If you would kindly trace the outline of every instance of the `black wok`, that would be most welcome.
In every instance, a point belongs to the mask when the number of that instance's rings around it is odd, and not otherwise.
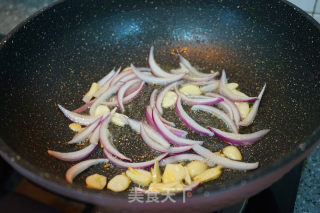
[[[39,185],[60,194],[113,209],[150,210],[177,210],[183,207],[185,211],[207,211],[222,208],[249,197],[272,184],[304,158],[319,144],[320,132],[319,124],[320,118],[319,102],[320,94],[320,25],[299,10],[281,1],[168,1],[96,1],[92,0],[76,1],[61,1],[33,16],[12,31],[2,42],[0,48],[1,91],[0,142],[0,155],[19,172]],[[65,145],[72,135],[68,127],[69,123],[57,109],[58,102],[71,110],[81,105],[81,98],[92,82],[99,79],[115,66],[126,66],[133,62],[138,66],[147,66],[146,58],[151,45],[155,46],[155,54],[158,62],[166,68],[178,67],[178,58],[170,53],[172,49],[188,48],[183,55],[201,68],[218,70],[225,69],[229,78],[241,85],[241,89],[250,95],[256,95],[265,81],[267,88],[256,121],[246,132],[270,127],[271,132],[262,140],[251,146],[240,148],[246,162],[260,161],[260,169],[248,172],[227,172],[219,179],[203,185],[192,193],[183,204],[182,195],[175,196],[177,202],[153,203],[148,204],[128,203],[128,192],[114,193],[107,190],[99,191],[85,189],[84,178],[89,174],[98,172],[111,177],[120,170],[107,170],[101,165],[90,169],[78,177],[72,185],[64,181],[64,173],[73,163],[63,162],[49,156],[46,150],[72,151],[82,147]],[[119,150],[138,161],[144,160],[136,156],[149,152],[138,136],[130,133],[128,129],[121,130],[115,127],[110,127],[119,145]],[[143,95],[129,106],[133,118],[142,118],[144,110]],[[206,143],[212,149],[220,149],[226,144],[217,139],[213,139],[214,143]],[[89,158],[103,157],[102,149],[98,149]]]

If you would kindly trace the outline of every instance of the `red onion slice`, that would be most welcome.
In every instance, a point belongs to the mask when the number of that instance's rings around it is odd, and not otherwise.
[[[257,100],[257,97],[245,97],[236,95],[229,90],[224,82],[226,81],[226,75],[224,70],[223,69],[219,85],[219,91],[223,96],[227,97],[233,101],[240,102],[251,102]]]
[[[231,131],[235,133],[238,133],[238,129],[235,124],[230,118],[229,116],[222,111],[214,107],[202,105],[193,105],[195,106],[191,107],[192,110],[197,111],[199,110],[211,113],[218,117],[219,119],[223,120]]]
[[[208,136],[212,136],[214,135],[211,131],[204,127],[199,124],[190,117],[184,110],[181,103],[181,98],[179,95],[176,104],[176,112],[181,121],[189,128],[194,131],[200,134],[206,135]]]
[[[184,80],[196,82],[206,82],[213,79],[219,75],[219,72],[217,72],[213,74],[207,74],[207,76],[193,76],[185,75],[183,78]]]
[[[66,117],[73,122],[77,123],[81,125],[85,125],[86,126],[94,122],[97,118],[93,116],[86,115],[82,115],[68,110],[63,107],[62,106],[58,104],[59,109],[60,109],[65,116]]]
[[[219,85],[219,81],[213,81],[213,82],[204,86],[200,87],[200,91],[202,91],[204,93],[216,91]]]
[[[215,128],[209,127],[209,128],[215,135],[221,139],[230,143],[234,145],[248,145],[252,144],[260,139],[267,134],[270,130],[268,129],[258,131],[253,133],[245,134],[237,134],[226,132],[220,130]]]
[[[149,64],[153,74],[156,76],[164,78],[169,78],[174,77],[177,75],[171,74],[166,72],[162,69],[160,67],[156,62],[154,58],[154,48],[153,45],[150,49],[149,58]]]
[[[118,81],[111,85],[112,86],[113,86],[121,82],[122,83],[124,84],[131,80],[136,79],[138,79],[134,73],[133,73],[131,74],[130,74],[126,76],[125,76]]]
[[[122,86],[120,88],[118,92],[117,99],[119,106],[122,112],[124,112],[125,111],[123,101],[123,97],[128,88],[141,81],[138,79],[133,79],[135,80],[131,80],[127,82]]]
[[[131,67],[133,71],[136,75],[137,77],[146,82],[152,84],[162,85],[166,85],[179,80],[183,78],[184,76],[184,74],[178,75],[172,76],[174,77],[166,78],[161,78],[148,75],[144,74],[135,67],[133,66],[135,65],[131,64]]]
[[[188,151],[192,149],[192,146],[180,146],[178,147],[170,147],[168,151],[168,153],[171,154],[169,155],[182,153]]]
[[[239,125],[244,126],[248,126],[253,123],[253,121],[255,118],[257,114],[260,103],[266,87],[266,85],[265,83],[259,95],[257,100],[255,101],[251,110],[248,115],[244,120],[240,121]]]
[[[121,70],[121,66],[115,73],[101,88],[92,96],[97,97],[99,97],[100,96],[108,90],[110,86],[110,84],[115,77],[118,76],[118,75]]]
[[[230,118],[234,120],[237,127],[239,126],[240,118],[240,113],[238,107],[235,105],[236,104],[227,98],[219,94],[213,93],[206,93],[206,95],[219,98],[220,97],[224,99],[225,100],[217,105],[227,112],[230,110],[224,109],[229,107],[232,111],[233,119],[232,117]]]
[[[169,148],[170,146],[170,145],[166,139],[154,129],[150,126],[146,124],[144,124],[144,126],[148,135],[155,141],[159,143],[161,145],[166,148]],[[127,118],[128,124],[131,128],[133,130],[136,132],[140,133],[140,125],[142,122],[133,119]]]
[[[165,166],[167,164],[175,163],[183,161],[192,161],[194,160],[203,161],[207,160],[205,158],[197,154],[178,154],[180,155],[176,155],[168,157],[163,159],[159,162],[159,166]]]
[[[178,91],[177,86],[174,91],[180,96],[182,101],[187,104],[190,105],[213,105],[223,101],[225,99],[218,97],[220,98],[210,97],[203,96],[201,97],[194,97],[190,98],[183,94]]]
[[[193,148],[194,151],[198,154],[202,156],[207,159],[210,165],[211,166],[215,164],[219,165],[225,168],[233,169],[238,170],[250,170],[255,169],[257,168],[259,164],[258,162],[252,163],[248,163],[231,160],[227,158],[223,157],[220,156],[220,155],[213,153],[209,150],[199,145],[194,145]]]
[[[223,102],[218,103],[217,106],[225,112],[226,112],[226,113],[229,117],[235,121],[233,114],[233,112],[231,108],[227,103],[223,101]]]
[[[174,134],[179,137],[181,137],[185,138],[187,136],[188,132],[171,126],[168,126],[168,125],[164,123],[167,128]]]
[[[167,153],[162,154],[155,158],[155,159],[143,162],[139,162],[135,163],[125,162],[118,159],[113,156],[109,152],[104,149],[104,153],[106,156],[110,161],[111,162],[117,166],[121,168],[126,168],[130,167],[134,169],[141,169],[150,167],[154,165],[155,161],[159,161],[161,160],[169,154]]]
[[[128,161],[132,161],[131,159],[125,156],[117,150],[113,143],[112,144],[111,138],[108,137],[107,133],[107,129],[112,116],[114,114],[116,107],[115,109],[111,111],[109,115],[102,123],[100,127],[100,141],[102,144],[105,150],[106,150],[117,157],[124,160]]]
[[[83,161],[76,164],[67,170],[65,177],[67,181],[67,182],[72,183],[74,178],[82,172],[92,166],[98,164],[104,163],[108,163],[110,161],[107,159],[92,159],[84,161]]]
[[[131,76],[135,76],[132,70],[129,70],[122,72],[113,78],[111,82],[110,81],[110,86],[116,85],[117,83],[123,79],[128,77],[130,78]]]
[[[153,121],[152,114],[152,108],[149,104],[146,108],[145,112],[145,116],[147,123],[151,126],[155,127],[155,125]]]
[[[49,150],[48,149],[48,154],[54,157],[64,161],[78,161],[83,159],[89,156],[95,149],[97,145],[98,144],[90,144],[90,145],[80,150],[72,152],[68,152],[66,153]]]
[[[79,113],[83,112],[89,108],[95,101],[95,100],[96,99],[92,100],[88,103],[87,103],[72,111],[72,112],[77,113]]]
[[[149,136],[146,132],[143,122],[142,124],[141,122],[140,127],[140,134],[145,143],[152,149],[156,151],[161,152],[163,153],[168,151],[168,148],[166,148],[161,145],[155,141],[151,138]]]
[[[205,81],[201,82],[203,81],[197,81],[191,82],[193,81],[189,82],[188,83],[200,86],[205,86],[209,84],[217,84],[219,85],[220,80],[210,79],[212,80]]]
[[[99,136],[100,129],[100,125],[95,128],[97,129],[95,129],[90,137],[89,142],[92,144],[98,144],[100,137],[99,139],[100,135]]]
[[[101,117],[95,119],[97,120],[95,121],[91,124],[88,126],[83,130],[75,135],[72,139],[73,140],[71,140],[67,143],[70,144],[78,143],[86,139],[89,135],[89,134],[93,132],[100,122],[101,121]]]
[[[181,55],[179,55],[179,59],[181,64],[187,69],[188,69],[188,71],[194,75],[198,76],[207,77],[205,76],[209,75],[211,74],[207,74],[200,72],[192,66],[190,62]]]
[[[139,87],[134,90],[134,91],[123,98],[123,104],[126,104],[132,101],[139,96],[139,95],[143,90],[145,84],[146,83],[142,81],[139,85]],[[118,104],[117,100],[116,99],[118,98],[114,98],[110,101],[108,102],[104,102],[102,103],[108,106],[117,106]]]
[[[176,69],[172,69],[171,68],[170,73],[175,74],[183,74],[181,73],[185,74],[189,73],[189,70],[180,62],[179,61],[180,68]]]
[[[159,114],[159,116],[161,120],[166,126],[171,127],[175,127],[175,124],[174,123],[167,120],[161,116]]]
[[[137,83],[128,88],[129,89],[125,92],[124,97],[125,97],[133,93],[140,88],[141,83],[143,83],[143,81],[141,81]]]
[[[115,73],[115,68],[113,68],[110,72],[97,82],[100,87],[100,88],[105,84],[113,77],[116,72]]]
[[[158,91],[156,88],[155,91],[154,89],[150,96],[150,102],[149,100],[151,108],[154,108],[155,106],[156,101],[157,97]]]
[[[154,122],[156,127],[161,135],[165,138],[170,142],[174,144],[182,146],[187,145],[201,144],[204,142],[202,141],[197,141],[180,137],[179,137],[174,134],[169,130],[166,127],[160,119],[159,114],[156,109],[157,108],[153,108],[152,113]]]
[[[164,119],[159,115],[159,116],[161,120],[164,124],[171,132],[179,137],[187,137],[185,136],[189,133],[185,131],[168,125],[167,124],[168,121],[167,121]],[[155,127],[155,125],[153,121],[152,112],[152,108],[149,104],[146,109],[145,114],[146,120],[149,125]]]

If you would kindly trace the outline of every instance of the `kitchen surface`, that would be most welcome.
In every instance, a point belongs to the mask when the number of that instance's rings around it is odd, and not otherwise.
[[[10,184],[4,188],[27,196],[30,200],[35,199],[42,204],[41,208],[43,212],[92,212],[99,211],[92,206],[58,196],[40,188],[17,174],[11,171],[11,176],[10,180],[6,180],[6,184]],[[320,208],[320,146],[318,146],[299,168],[295,170],[299,172],[302,167],[302,172],[297,190],[298,190],[294,206],[294,212],[298,213],[303,212],[319,212]],[[17,25],[29,16],[56,1],[54,0],[0,0],[0,34],[5,35]],[[295,4],[320,23],[320,0],[290,0],[289,2]],[[6,207],[14,204],[14,201],[11,200]],[[55,210],[51,208],[47,208],[48,205],[55,207]],[[0,200],[5,196],[0,193]],[[0,175],[0,180],[4,180],[5,178],[1,177],[3,174]],[[8,167],[7,170],[11,170]]]

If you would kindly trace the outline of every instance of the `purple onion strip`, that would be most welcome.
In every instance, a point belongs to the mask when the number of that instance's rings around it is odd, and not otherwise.
[[[166,72],[162,69],[160,67],[156,62],[154,58],[154,48],[153,45],[150,49],[149,58],[149,64],[153,74],[156,76],[164,78],[169,78],[174,77],[177,75],[171,74]]]
[[[82,172],[90,167],[95,165],[98,164],[104,163],[108,163],[110,161],[107,159],[89,159],[91,160],[86,160],[78,163],[73,166],[67,170],[65,177],[67,181],[67,182],[72,183],[74,178]]]
[[[164,147],[169,149],[170,145],[166,139],[154,129],[150,126],[146,124],[144,124],[144,126],[148,135],[155,141],[156,141]],[[133,119],[127,118],[128,124],[131,128],[133,130],[136,132],[140,133],[140,125],[142,122]]]
[[[257,100],[254,103],[251,110],[248,115],[244,120],[240,121],[239,125],[242,126],[248,126],[253,123],[254,120],[257,114],[260,103],[266,87],[266,85],[265,83],[259,95]]]
[[[120,71],[121,71],[121,67],[118,68],[118,69],[112,77],[101,87],[100,88],[93,96],[95,97],[99,97],[100,96],[108,90],[113,79],[118,76]]]
[[[164,124],[161,120],[159,114],[156,109],[157,108],[153,108],[152,113],[154,122],[156,127],[160,134],[170,142],[176,145],[183,146],[188,145],[201,144],[204,142],[202,141],[197,141],[180,137],[179,137],[174,134],[169,130],[168,130]]]
[[[168,125],[167,124],[162,118],[160,115],[159,116],[161,120],[164,124],[171,132],[179,137],[186,137],[188,133],[188,132],[185,131]],[[147,123],[151,126],[155,127],[155,126],[152,115],[152,109],[150,105],[148,105],[146,109],[145,115]]]
[[[60,105],[58,105],[59,108],[65,116],[66,117],[73,122],[77,123],[81,125],[85,125],[86,126],[94,122],[97,118],[93,116],[89,115],[84,115],[73,112],[66,109]]]
[[[173,154],[177,154],[181,153],[186,152],[192,149],[192,146],[179,146],[177,147],[170,147],[168,151],[168,152],[171,156]]]
[[[221,110],[218,109],[214,107],[202,105],[193,105],[195,106],[191,107],[192,110],[197,111],[199,110],[208,112],[213,114],[219,118],[219,119],[223,120],[231,131],[235,133],[238,133],[238,129],[233,121],[233,120],[229,119],[231,118]]]
[[[230,100],[226,97],[223,96],[219,94],[213,93],[206,93],[206,95],[219,98],[220,97],[224,99],[225,100],[217,105],[227,112],[229,112],[229,110],[225,109],[229,107],[232,111],[232,113],[233,117],[229,117],[234,120],[237,127],[238,128],[241,116],[238,108],[235,104],[235,103]],[[225,104],[222,104],[223,103]]]
[[[237,134],[226,132],[220,130],[215,128],[209,127],[209,128],[215,135],[221,139],[234,145],[240,145],[240,146],[253,144],[253,143],[257,141],[267,134],[270,130],[268,129],[261,130],[253,133],[245,134]]]
[[[95,119],[97,120],[95,121],[91,124],[88,126],[83,130],[75,135],[68,143],[69,144],[79,143],[80,142],[84,140],[88,137],[90,133],[92,133],[99,124],[102,118],[100,117]]]
[[[139,82],[141,81],[138,79],[134,79],[132,80],[131,80],[127,82],[122,86],[120,88],[118,92],[117,97],[118,104],[122,112],[124,112],[125,111],[123,102],[123,98],[125,93],[128,89],[130,87]]]
[[[256,98],[258,97],[245,97],[237,95],[233,93],[229,90],[224,82],[226,81],[226,75],[224,70],[223,69],[219,85],[219,91],[223,96],[227,97],[233,101],[238,102],[252,102],[258,99]]]
[[[100,127],[100,141],[104,148],[106,150],[112,154],[116,156],[121,159],[128,161],[132,161],[131,159],[125,156],[117,150],[113,143],[112,143],[111,139],[107,133],[107,129],[112,116],[114,113],[116,108],[113,108],[115,109],[111,111],[109,115],[102,123]]]
[[[209,166],[212,166],[216,164],[222,166],[222,167],[237,170],[250,170],[255,169],[258,167],[259,163],[257,162],[253,163],[249,163],[237,161],[226,158],[214,153],[207,149],[202,146],[198,145],[194,145],[193,148],[194,151],[198,154],[202,156],[207,159],[207,162]]]
[[[178,75],[172,76],[174,77],[166,78],[161,78],[150,75],[148,75],[144,74],[140,71],[132,64],[131,63],[131,68],[136,75],[137,77],[146,82],[152,84],[162,85],[166,85],[179,80],[183,78],[184,76],[184,74]]]
[[[60,152],[49,150],[48,149],[48,154],[54,157],[64,161],[78,161],[83,159],[89,156],[95,149],[97,145],[98,144],[91,144],[86,147],[80,150],[72,152],[68,152],[64,153],[65,152]]]
[[[150,137],[149,136],[146,132],[146,130],[143,123],[140,123],[140,134],[145,143],[152,149],[156,151],[161,152],[163,153],[168,151],[168,148],[166,148],[161,145],[157,142],[155,141]]]
[[[181,102],[181,98],[179,95],[176,104],[176,112],[180,119],[187,127],[196,132],[200,134],[206,135],[208,136],[212,136],[214,135],[211,131],[204,127],[199,124],[190,117],[185,111],[182,106]]]
[[[169,154],[167,153],[165,153],[160,155],[156,158],[155,159],[143,162],[139,162],[135,163],[125,162],[118,159],[113,156],[109,152],[104,149],[104,153],[106,156],[110,161],[111,162],[117,166],[121,168],[126,168],[130,167],[134,169],[141,169],[150,167],[154,165],[155,161],[159,161],[161,160]]]
[[[183,161],[191,161],[195,160],[200,161],[205,161],[205,158],[197,154],[181,154],[172,156],[162,159],[159,163],[160,166],[165,166],[167,164],[175,163]]]

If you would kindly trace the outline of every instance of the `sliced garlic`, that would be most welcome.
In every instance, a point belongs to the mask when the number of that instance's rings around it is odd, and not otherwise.
[[[95,109],[94,114],[95,117],[99,117],[104,115],[109,112],[110,112],[110,108],[109,110],[108,106],[104,105],[100,105]]]
[[[126,172],[126,174],[131,180],[132,181],[137,184],[140,185],[144,186],[148,186],[152,180],[152,176],[150,172],[145,170],[140,169],[136,170],[129,168]]]
[[[189,172],[187,167],[184,167],[186,174],[184,180],[186,184],[190,185],[192,182]]]
[[[86,94],[86,95],[89,99],[90,100],[93,96],[100,88],[99,84],[95,82],[93,82],[89,90]]]
[[[69,123],[69,127],[72,131],[76,132],[80,132],[82,129],[81,125],[77,123],[71,123],[70,125]]]
[[[161,182],[161,174],[158,161],[156,161],[153,168],[151,168],[152,180],[153,183],[157,183]]]
[[[123,69],[122,72],[124,72],[132,69],[130,68],[132,67],[127,67]]]
[[[130,183],[130,179],[124,174],[119,174],[121,175],[117,175],[111,179],[108,183],[107,188],[115,192],[120,192],[125,190],[129,187]]]
[[[179,164],[167,164],[165,168],[164,172],[162,176],[162,179],[163,183],[179,182],[183,180],[184,179],[186,174],[183,166]]]
[[[189,96],[197,95],[201,95],[202,92],[201,91],[199,87],[199,86],[192,84],[185,84],[178,90],[183,94]]]
[[[192,178],[200,174],[205,171],[208,167],[207,163],[203,161],[193,161],[191,162],[186,166],[188,170],[189,174]]]
[[[127,119],[127,116],[123,114],[118,113],[114,113],[114,114],[111,119],[111,122],[114,124],[122,127],[126,125],[126,124],[125,120],[120,117],[126,117]]]
[[[238,148],[234,146],[226,146],[223,150],[223,154],[228,158],[234,160],[242,160],[242,156]]]
[[[162,107],[164,108],[168,108],[175,105],[177,99],[177,95],[176,93],[172,91],[168,91],[165,95],[162,101]]]
[[[216,166],[216,167],[205,170],[205,171],[198,175],[193,178],[194,181],[198,181],[202,183],[216,179],[221,175],[222,171],[220,166]]]
[[[184,187],[184,185],[182,183],[178,182],[172,182],[170,183],[151,183],[148,189],[148,191],[156,192],[161,193],[166,193],[171,192],[169,193],[179,192],[183,191]]]
[[[228,89],[232,91],[232,90],[236,89],[239,85],[238,83],[229,83],[226,85]]]
[[[245,102],[235,102],[235,104],[237,107],[240,113],[240,116],[242,120],[246,118],[248,115],[250,111],[249,104]]]
[[[87,188],[97,189],[101,190],[102,189],[106,186],[107,180],[108,179],[104,176],[99,174],[95,174],[88,176],[86,179],[86,184]]]
[[[222,156],[220,157],[225,157],[225,156],[223,153],[219,152],[213,152],[216,154]]]
[[[249,96],[244,93],[236,89],[232,89],[231,92],[236,95],[244,97],[248,97]]]

